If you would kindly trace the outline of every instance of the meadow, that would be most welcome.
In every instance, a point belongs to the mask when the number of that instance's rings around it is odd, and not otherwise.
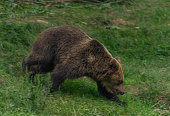
[[[124,2],[114,3],[116,2],[105,2],[100,5],[90,5],[95,4],[93,0],[89,0],[88,2],[70,2],[51,5],[46,5],[34,3],[17,4],[6,0],[1,0],[0,3],[0,115],[5,116],[72,116],[149,116],[170,115],[169,108],[170,110],[170,21],[170,9],[168,0],[127,0]],[[21,66],[22,60],[31,50],[33,42],[39,33],[50,27],[58,26],[61,25],[70,25],[78,27],[85,32],[91,37],[100,41],[109,51],[114,57],[118,56],[121,58],[125,80],[126,95],[119,96],[121,100],[128,102],[128,106],[121,106],[99,95],[95,82],[92,81],[86,78],[82,78],[74,80],[66,80],[57,92],[49,95],[50,77],[50,73],[36,75],[35,82],[34,84],[29,82],[28,78],[28,74],[23,74]],[[89,6],[87,7],[78,7],[80,6]],[[42,2],[44,0],[38,0]]]

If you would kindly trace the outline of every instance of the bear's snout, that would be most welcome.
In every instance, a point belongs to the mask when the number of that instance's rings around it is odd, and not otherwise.
[[[119,92],[120,95],[124,95],[126,93],[124,92]]]
[[[117,91],[116,94],[119,95],[124,95],[126,93],[124,92]]]
[[[124,95],[125,93],[125,91],[116,90],[117,95]]]

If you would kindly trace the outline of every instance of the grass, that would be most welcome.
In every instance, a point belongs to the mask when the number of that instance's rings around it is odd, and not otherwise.
[[[76,9],[77,8],[58,8],[53,6],[46,8],[43,6],[35,4],[31,5],[27,4],[20,6],[14,3],[5,1],[0,1],[0,102],[0,115],[6,116],[10,115],[25,116],[43,115],[82,116],[101,116],[105,115],[110,116],[124,115],[128,116],[135,115],[142,116],[165,115],[169,115],[170,95],[169,93],[170,89],[169,79],[170,75],[170,34],[169,19],[170,14],[168,4],[168,0],[135,0],[129,4],[125,2],[121,4],[106,4],[96,7]],[[46,84],[50,85],[50,74],[36,75],[36,84],[32,84],[28,82],[28,75],[24,75],[21,69],[21,64],[22,58],[30,52],[34,40],[40,32],[47,28],[65,24],[76,26],[80,28],[93,38],[97,39],[104,44],[114,57],[118,56],[121,58],[124,70],[126,95],[120,96],[120,99],[128,102],[129,103],[127,107],[120,106],[100,96],[97,90],[95,83],[85,78],[74,80],[68,80],[64,82],[60,88],[60,90],[51,95],[48,95],[49,91]],[[82,5],[81,3],[69,3],[68,6],[75,6]]]

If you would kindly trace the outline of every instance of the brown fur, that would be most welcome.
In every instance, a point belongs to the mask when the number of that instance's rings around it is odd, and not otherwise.
[[[32,50],[30,54],[23,59],[23,69],[25,72],[25,67],[28,66],[28,71],[30,75],[34,75],[38,73],[42,73],[51,72],[51,76],[52,84],[51,92],[55,91],[59,86],[66,79],[71,79],[78,78],[83,76],[87,76],[89,77],[98,83],[99,92],[107,97],[106,93],[110,93],[110,95],[124,94],[123,82],[124,80],[121,63],[119,57],[113,58],[106,48],[102,44],[96,40],[91,38],[83,32],[75,27],[69,26],[60,26],[58,27],[50,28],[42,32],[34,42]]]

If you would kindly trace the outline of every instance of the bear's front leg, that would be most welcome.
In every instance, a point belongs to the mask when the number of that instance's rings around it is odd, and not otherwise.
[[[120,105],[127,105],[129,103],[121,101],[120,100],[117,95],[113,95],[113,98],[111,100],[119,104]]]
[[[108,99],[113,101],[121,105],[127,105],[127,102],[123,102],[119,100],[118,96],[111,93],[107,91],[105,87],[102,86],[101,82],[97,82],[97,84],[98,90],[100,94]]]
[[[29,74],[29,82],[35,83],[34,82],[34,78],[35,74]]]
[[[57,89],[58,91],[58,87],[63,83],[66,78],[63,72],[57,71],[58,72],[54,72],[51,74],[51,78],[52,86],[50,90],[50,93],[52,93],[56,91]]]

